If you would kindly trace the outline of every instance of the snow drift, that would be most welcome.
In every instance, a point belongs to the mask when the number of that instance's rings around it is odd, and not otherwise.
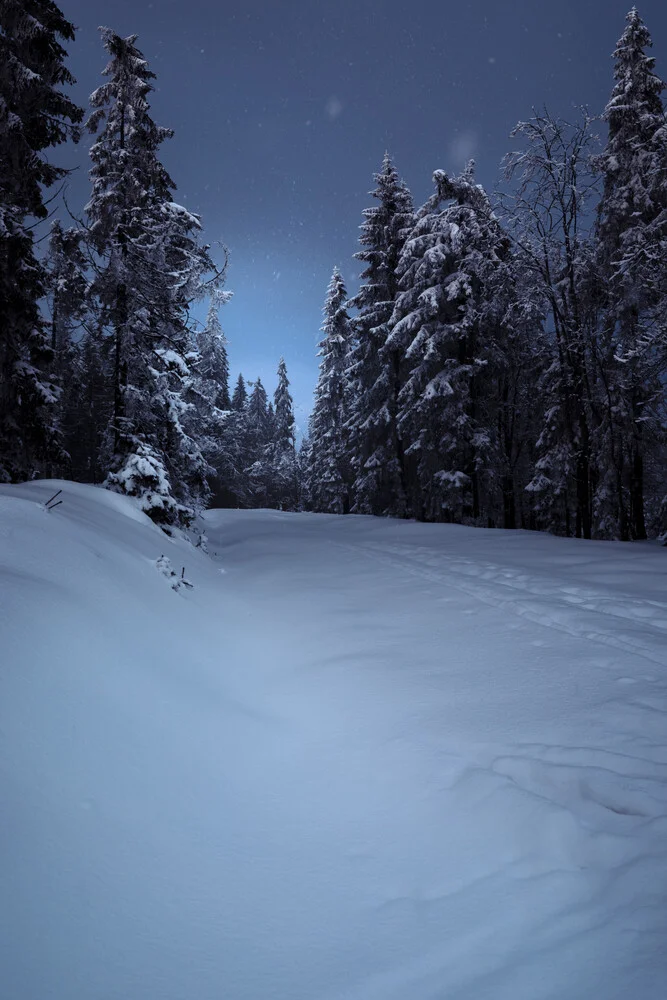
[[[0,842],[0,995],[25,1000],[143,1000],[148,996],[169,1000],[406,1000],[615,1000],[653,1000],[667,992],[667,616],[665,551],[656,546],[577,542],[522,532],[509,533],[364,518],[254,511],[211,511],[205,516],[210,555],[160,531],[128,499],[75,483],[37,482],[0,489],[0,707],[2,824]],[[43,503],[60,487],[64,503],[48,512]]]

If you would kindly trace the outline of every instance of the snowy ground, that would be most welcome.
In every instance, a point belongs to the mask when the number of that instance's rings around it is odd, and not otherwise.
[[[15,1000],[503,1000],[660,1000],[667,992],[667,551],[656,546],[577,542],[536,535],[356,518],[236,511],[207,514],[210,557],[162,534],[127,500],[88,486],[36,483],[0,489],[0,997]],[[175,592],[154,564],[162,554],[195,585]],[[41,504],[61,485],[64,502],[50,513]]]

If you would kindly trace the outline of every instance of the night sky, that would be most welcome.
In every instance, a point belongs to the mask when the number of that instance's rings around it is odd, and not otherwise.
[[[352,290],[361,268],[351,257],[358,248],[358,226],[385,149],[389,150],[419,205],[431,192],[431,174],[436,167],[456,172],[474,155],[479,180],[492,189],[497,181],[499,160],[512,147],[508,135],[517,120],[530,116],[532,106],[547,105],[551,113],[567,115],[584,103],[596,114],[603,109],[613,83],[611,55],[631,0],[533,0],[454,2],[443,0],[160,0],[58,0],[64,12],[79,28],[68,62],[78,81],[75,94],[81,104],[99,83],[105,60],[96,27],[103,23],[123,35],[134,33],[157,78],[152,104],[155,121],[175,129],[175,137],[162,147],[162,157],[179,188],[174,198],[202,215],[207,241],[223,241],[232,251],[228,285],[236,297],[222,312],[233,373],[262,378],[269,391],[273,391],[278,358],[285,355],[297,406],[297,420],[304,430],[317,373],[316,350],[323,298],[333,265],[338,265]],[[638,8],[653,36],[658,74],[667,77],[667,2],[646,0]],[[64,151],[67,164],[80,167],[70,180],[68,200],[79,211],[88,194],[87,136],[79,148]]]

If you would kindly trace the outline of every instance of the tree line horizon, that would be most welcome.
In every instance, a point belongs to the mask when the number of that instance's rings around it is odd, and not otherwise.
[[[246,384],[241,374],[230,393],[227,349],[218,314],[226,299],[227,257],[219,268],[202,238],[201,219],[173,201],[174,183],[159,159],[160,145],[174,133],[152,121],[149,100],[155,78],[133,37],[100,29],[109,61],[86,118],[62,90],[73,82],[62,43],[74,41],[74,27],[51,0],[0,0],[0,77],[2,157],[0,175],[0,480],[12,482],[53,475],[102,485],[137,498],[147,514],[166,529],[187,525],[208,504],[367,514],[515,529],[519,527],[584,538],[637,540],[667,535],[667,118],[649,30],[633,7],[616,47],[609,103],[597,118],[584,109],[570,120],[536,111],[511,132],[517,146],[502,162],[506,191],[492,198],[476,180],[472,160],[458,177],[436,169],[433,195],[418,208],[388,152],[375,176],[374,205],[364,211],[357,260],[364,264],[359,290],[351,298],[336,267],[325,298],[318,381],[308,431],[298,451],[286,363],[281,357],[272,402],[260,380]],[[37,255],[34,224],[52,211],[47,193],[67,171],[48,163],[48,148],[80,138],[91,133],[91,197],[71,226],[53,223],[47,254]],[[210,304],[205,324],[194,323],[190,306],[205,297]],[[603,142],[595,133],[600,121],[608,131]]]

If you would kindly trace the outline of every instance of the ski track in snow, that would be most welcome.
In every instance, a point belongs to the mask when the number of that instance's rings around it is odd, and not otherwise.
[[[211,559],[160,533],[124,498],[72,483],[0,487],[0,575],[6,669],[0,671],[0,789],[12,822],[0,834],[0,894],[10,902],[0,926],[0,995],[23,1000],[142,1000],[147,994],[169,1000],[514,1000],[654,1000],[667,993],[667,560],[658,546],[629,546],[366,518],[283,514],[273,511],[213,511],[205,516]],[[155,564],[163,554],[194,583],[194,590],[174,592]],[[60,485],[66,495],[57,515],[38,506]]]
[[[428,550],[394,546],[379,548],[364,546],[363,551],[385,565],[443,586],[453,587],[488,604],[554,630],[620,649],[661,665],[665,665],[665,649],[667,645],[667,603],[624,597],[622,601],[584,587],[556,585],[549,581],[495,565],[428,554]],[[640,627],[630,630],[629,623]],[[621,621],[628,631],[623,631]]]
[[[464,559],[424,545],[329,541],[330,545],[358,561],[369,559],[391,570],[393,578],[415,578],[429,585],[429,597],[437,602],[451,588],[495,609],[572,638],[611,648],[654,670],[613,678],[619,686],[643,685],[642,696],[606,699],[607,714],[629,749],[622,753],[593,745],[579,748],[533,744],[516,745],[508,752],[494,756],[497,747],[474,748],[474,763],[465,765],[448,790],[464,800],[472,795],[475,805],[502,797],[515,817],[528,809],[537,848],[534,856],[502,857],[500,866],[467,882],[391,897],[382,906],[430,907],[511,870],[513,879],[539,882],[562,872],[605,872],[621,890],[627,870],[641,870],[649,859],[662,874],[661,893],[666,888],[667,850],[664,837],[667,832],[667,704],[663,674],[667,661],[667,603],[653,598],[638,598],[622,593],[613,596],[603,590],[503,566],[480,559]],[[409,965],[379,978],[377,997],[405,995],[442,996],[440,986],[429,986],[430,980],[446,978],[458,961],[445,948],[411,970]],[[568,909],[587,908],[575,897],[542,920],[531,919],[531,931],[538,940],[543,932],[555,954],[573,940],[572,925],[565,919]],[[471,979],[486,996],[516,996],[514,977],[509,977],[512,987],[502,985],[503,975],[498,969]],[[587,988],[567,984],[552,991],[534,981],[524,996],[585,996]],[[522,921],[512,931],[504,927],[504,951],[520,952],[527,925]],[[662,897],[653,886],[639,906],[655,916]],[[540,823],[533,814],[532,799],[544,811]],[[366,983],[359,993],[360,998],[377,995]],[[613,671],[616,661],[601,659],[597,665]],[[628,986],[606,985],[620,998]],[[473,938],[475,949],[483,948],[484,932]],[[540,911],[536,898],[526,908]],[[545,642],[537,637],[530,642],[538,648]],[[455,975],[449,979],[451,989],[457,989]],[[609,918],[600,912],[601,929]],[[470,982],[460,995],[469,996]],[[655,674],[655,666],[662,668],[660,679]]]

